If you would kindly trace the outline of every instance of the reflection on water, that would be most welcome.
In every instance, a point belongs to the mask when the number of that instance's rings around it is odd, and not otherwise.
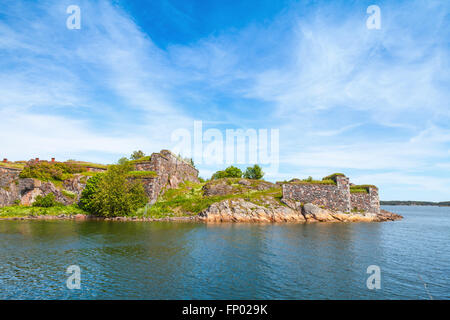
[[[450,208],[422,207],[393,207],[392,210],[405,216],[404,220],[390,223],[316,224],[228,224],[123,222],[75,221],[0,221],[0,298],[6,299],[293,299],[428,299],[421,277],[426,282],[433,298],[450,298],[449,280]],[[366,268],[374,264],[382,268],[381,290],[368,290],[366,286]],[[69,290],[66,286],[66,268],[73,264],[81,266],[81,290]]]

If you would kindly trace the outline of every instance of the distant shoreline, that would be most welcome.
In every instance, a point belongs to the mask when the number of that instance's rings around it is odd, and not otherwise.
[[[445,207],[450,206],[450,201],[440,202],[417,201],[380,201],[380,205],[390,205],[395,206],[399,205],[410,206],[434,206]]]

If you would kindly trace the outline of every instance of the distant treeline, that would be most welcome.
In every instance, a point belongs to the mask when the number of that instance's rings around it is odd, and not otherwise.
[[[417,201],[380,201],[380,204],[383,205],[402,205],[415,206],[413,205],[420,206],[450,206],[450,201],[442,202],[437,202]]]

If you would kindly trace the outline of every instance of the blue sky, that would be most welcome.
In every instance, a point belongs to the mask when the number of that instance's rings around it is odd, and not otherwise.
[[[192,129],[194,120],[202,120],[205,129],[216,128],[223,131],[231,128],[278,129],[280,133],[280,164],[278,172],[269,172],[267,178],[272,181],[312,176],[318,178],[333,172],[344,172],[356,183],[378,184],[382,199],[424,200],[439,201],[450,200],[450,27],[450,3],[446,1],[178,1],[24,1],[2,1],[0,11],[0,157],[15,160],[39,158],[75,159],[111,163],[137,149],[141,149],[149,153],[172,147],[171,133],[178,128]],[[66,29],[66,8],[73,3],[81,8],[81,30]],[[381,10],[381,30],[370,30],[366,28],[367,6],[377,4]],[[224,166],[200,165],[200,174],[205,177]]]

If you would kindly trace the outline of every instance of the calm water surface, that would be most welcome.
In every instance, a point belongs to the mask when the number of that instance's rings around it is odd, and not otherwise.
[[[430,295],[435,299],[450,299],[450,207],[384,207],[405,217],[402,221],[380,223],[326,224],[216,224],[184,223],[36,221],[0,221],[0,299],[429,299]],[[69,290],[66,286],[66,267],[76,264],[81,268],[81,290]],[[378,265],[381,269],[381,290],[369,290],[366,286],[368,265]]]

